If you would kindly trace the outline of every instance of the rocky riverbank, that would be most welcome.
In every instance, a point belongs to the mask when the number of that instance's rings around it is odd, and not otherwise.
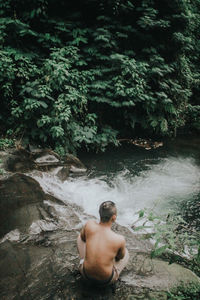
[[[35,169],[39,172],[53,172],[59,176],[59,172],[64,169],[68,170],[62,180],[66,180],[72,171],[78,173],[84,172],[85,168],[76,158],[69,156],[62,160],[54,154],[47,151],[38,153],[17,151],[4,156],[2,167],[5,169],[6,177],[0,180],[0,233],[1,237],[0,248],[0,298],[5,300],[18,299],[34,299],[41,300],[46,299],[61,300],[72,299],[77,300],[88,299],[167,299],[166,291],[182,282],[186,284],[191,281],[200,283],[199,279],[194,273],[180,265],[174,263],[170,265],[164,259],[150,259],[151,245],[147,240],[141,239],[125,227],[115,224],[114,230],[125,236],[130,254],[130,260],[120,279],[115,286],[101,290],[87,285],[83,282],[77,270],[79,261],[76,245],[76,238],[84,221],[90,217],[83,212],[81,208],[74,204],[67,204],[44,192],[36,180],[23,173]]]

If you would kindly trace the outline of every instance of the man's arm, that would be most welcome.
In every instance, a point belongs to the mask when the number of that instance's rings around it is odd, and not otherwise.
[[[82,241],[85,242],[86,242],[86,231],[87,233],[88,234],[92,226],[93,226],[94,220],[88,220],[81,230],[80,235]]]
[[[86,236],[85,231],[86,223],[81,230],[80,235],[82,241],[85,242],[86,242]]]
[[[124,257],[125,255],[126,243],[124,238],[122,236],[122,240],[121,245],[115,258],[116,261],[118,261]]]

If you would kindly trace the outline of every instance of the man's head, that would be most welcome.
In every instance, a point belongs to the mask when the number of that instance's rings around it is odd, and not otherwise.
[[[117,212],[117,210],[114,202],[110,201],[106,201],[102,203],[99,208],[100,219],[102,223],[105,223],[110,221],[114,222],[116,218]]]

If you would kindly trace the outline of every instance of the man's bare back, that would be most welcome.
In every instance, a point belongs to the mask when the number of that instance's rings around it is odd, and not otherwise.
[[[82,229],[77,239],[77,245],[79,253],[81,260],[79,269],[84,279],[91,281],[98,284],[111,284],[117,280],[121,272],[127,264],[129,257],[128,251],[125,246],[125,241],[124,237],[116,233],[111,230],[112,225],[115,221],[117,216],[117,210],[115,204],[111,201],[106,201],[101,204],[99,209],[100,219],[99,223],[93,220],[89,220]]]
[[[99,280],[103,280],[109,278],[112,273],[114,262],[114,260],[118,261],[118,260],[123,258],[125,254],[125,241],[124,237],[120,235],[113,232],[110,227],[102,223],[98,223],[90,219],[83,228],[81,232],[81,238],[86,244],[86,254],[84,262],[84,267],[88,275]]]

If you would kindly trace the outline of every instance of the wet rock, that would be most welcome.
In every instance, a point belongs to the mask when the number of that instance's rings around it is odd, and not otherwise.
[[[15,172],[26,172],[32,170],[35,166],[35,164],[30,153],[24,149],[19,149],[15,150],[15,149],[9,152],[4,162],[5,169],[8,171]]]
[[[60,158],[58,154],[53,151],[49,149],[42,149],[39,151],[35,152],[31,152],[35,162],[38,163],[44,163],[42,164],[49,163],[56,163],[60,162]]]
[[[32,149],[32,147],[30,152],[23,148],[17,148],[19,149],[14,149],[10,151],[10,152],[3,156],[2,165],[2,169],[4,169],[8,172],[19,172],[23,173],[32,171],[33,170],[37,170],[45,172],[53,172],[56,174],[55,170],[59,167],[61,168],[58,173],[58,177],[63,181],[68,178],[70,172],[77,174],[80,174],[86,172],[86,168],[79,159],[69,153],[62,161],[58,154],[53,151],[49,149]],[[1,160],[1,155],[0,158]]]
[[[9,229],[4,222],[1,225],[5,232],[12,230],[1,240],[0,247],[0,299],[51,299],[52,295],[57,294],[60,284],[64,280],[69,279],[68,284],[75,281],[72,271],[77,263],[77,254],[76,247],[77,229],[73,229],[81,222],[75,212],[78,208],[72,205],[69,207],[60,204],[58,200],[50,196],[50,200],[43,200],[49,197],[42,190],[38,183],[33,179],[22,174],[16,174],[7,180],[4,180],[1,186],[0,203],[4,200],[3,206],[4,210],[1,217],[6,213],[9,225]],[[17,187],[10,189],[10,184]],[[10,190],[6,193],[6,187]],[[25,193],[28,187],[29,193]],[[13,191],[15,197],[11,197]],[[16,222],[13,222],[13,213],[14,217]],[[17,203],[14,202],[16,197]],[[8,205],[5,209],[6,203]]]
[[[85,173],[87,170],[86,168],[78,168],[72,165],[70,166],[70,170],[72,173],[79,174]]]
[[[9,175],[9,172],[5,170],[5,162],[7,155],[8,154],[4,151],[0,151],[0,179],[3,179],[4,177]]]
[[[47,216],[43,206],[43,200],[47,199],[51,199],[51,195],[46,195],[37,181],[30,177],[23,174],[18,173],[13,175],[6,179],[0,180],[0,237],[3,235],[16,228],[18,228],[23,231],[31,225],[33,221],[41,218],[45,219],[49,214],[49,212]]]
[[[63,181],[67,180],[67,179],[69,176],[70,171],[70,167],[68,166],[63,166],[65,167],[61,167],[56,174],[61,181]]]
[[[58,158],[56,159],[60,160],[60,156],[57,153],[50,149],[46,148],[45,149],[38,147],[39,146],[29,144],[28,147],[29,151],[32,155],[34,158],[35,159],[48,155],[53,155],[51,156]]]
[[[68,155],[64,157],[64,162],[68,164],[68,165],[72,165],[74,167],[78,169],[86,169],[82,162],[79,159],[73,155],[72,154],[68,154]]]
[[[148,254],[140,253],[135,253],[134,251],[130,251],[130,260],[127,267],[128,271],[124,272],[124,274],[122,278],[124,282],[135,287],[138,286],[156,290],[168,290],[173,287],[179,285],[182,280],[186,284],[192,281],[200,283],[200,281],[196,275],[191,271],[178,264],[170,264],[166,261],[159,259],[151,259]]]
[[[29,143],[27,147],[28,147],[29,152],[37,154],[35,153],[39,153],[43,150],[41,148],[36,145],[30,144]]]
[[[36,159],[35,162],[38,163],[50,163],[55,162],[53,163],[58,162],[59,162],[59,158],[58,160],[55,156],[47,154],[43,156]]]
[[[14,149],[9,152],[6,157],[4,161],[4,166],[7,171],[14,172],[26,172],[30,171],[34,169],[38,169],[47,170],[52,167],[56,167],[61,164],[60,160],[58,158],[54,153],[52,154],[50,150],[42,150],[39,152],[34,153],[30,152],[23,148],[18,148],[20,149]]]
[[[0,267],[1,271],[0,276],[0,293],[1,299],[51,299],[52,294],[56,294],[56,291],[59,287],[60,282],[66,275],[69,279],[74,262],[74,256],[69,254],[71,252],[75,252],[75,246],[71,243],[72,235],[70,232],[70,241],[65,240],[60,247],[54,246],[50,246],[46,247],[41,245],[40,246],[28,244],[24,245],[13,243],[6,241],[0,245],[1,251],[1,256]]]
[[[58,154],[49,149],[42,149],[39,151],[31,153],[35,164],[35,169],[46,172],[54,170],[54,169],[63,165],[60,158]]]

